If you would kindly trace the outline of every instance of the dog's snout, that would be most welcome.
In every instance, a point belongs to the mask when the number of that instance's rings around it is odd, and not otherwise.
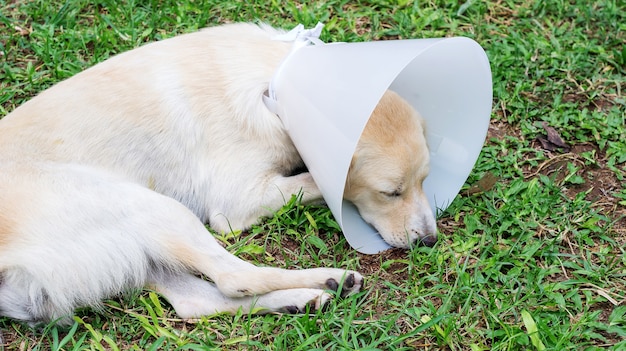
[[[431,234],[420,238],[422,244],[428,247],[431,247],[435,245],[437,241],[437,236],[433,234]]]
[[[437,233],[435,232],[425,233],[421,233],[417,231],[414,231],[414,235],[409,246],[414,247],[418,245],[423,245],[428,247],[432,247],[437,243],[438,239]]]

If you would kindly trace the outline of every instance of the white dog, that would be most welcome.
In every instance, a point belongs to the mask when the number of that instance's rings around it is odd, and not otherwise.
[[[322,306],[331,296],[323,290],[341,288],[343,296],[361,290],[363,279],[360,273],[331,268],[292,270],[255,266],[231,255],[206,231],[205,222],[218,231],[244,229],[281,207],[290,194],[301,193],[304,202],[321,200],[320,193],[309,173],[292,174],[304,165],[277,116],[268,111],[261,99],[275,70],[291,48],[291,44],[269,39],[282,31],[251,24],[235,24],[213,28],[146,45],[110,59],[48,89],[0,120],[0,314],[32,323],[67,318],[77,306],[93,306],[106,297],[131,288],[149,285],[164,295],[182,319],[235,310],[297,312]],[[420,117],[394,93],[388,91],[372,117],[353,161],[345,194],[392,245],[407,247],[420,238],[427,244],[435,243],[435,224],[420,186],[428,170],[428,157]],[[213,282],[196,277],[200,272]]]

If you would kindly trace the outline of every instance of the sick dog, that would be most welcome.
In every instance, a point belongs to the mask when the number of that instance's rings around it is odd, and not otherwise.
[[[227,252],[205,228],[205,222],[218,232],[245,229],[282,207],[290,194],[300,194],[305,204],[323,199],[309,172],[293,173],[304,165],[279,118],[268,110],[261,99],[274,72],[292,46],[270,38],[283,32],[265,25],[234,24],[215,27],[149,44],[116,56],[51,87],[0,120],[0,314],[33,324],[50,321],[68,322],[77,306],[97,306],[102,299],[133,288],[151,287],[163,295],[182,319],[225,312],[298,312],[322,307],[331,297],[328,290],[340,290],[343,296],[360,291],[364,279],[358,272],[332,268],[293,270],[254,266]],[[420,185],[429,170],[423,122],[414,110],[395,93],[387,91],[370,119],[353,159],[344,194],[392,246],[409,247],[419,240],[431,246],[435,241],[435,223]]]

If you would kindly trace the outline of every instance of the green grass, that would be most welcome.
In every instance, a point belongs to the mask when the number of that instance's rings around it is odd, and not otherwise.
[[[277,1],[111,0],[6,0],[0,4],[0,117],[43,89],[111,56],[147,42],[225,22],[260,20],[289,28],[300,22],[310,27],[318,21],[325,22],[324,41],[353,41],[437,37],[459,35],[475,39],[486,49],[493,71],[494,105],[489,136],[481,155],[462,192],[438,220],[442,240],[433,248],[418,248],[410,252],[396,250],[373,256],[359,255],[348,247],[326,207],[304,206],[293,200],[275,217],[247,232],[219,238],[235,253],[259,264],[286,267],[335,266],[361,270],[369,280],[365,291],[351,298],[334,300],[326,310],[305,315],[211,316],[193,323],[177,320],[168,305],[152,292],[135,292],[107,301],[102,311],[78,310],[75,325],[64,329],[52,326],[36,331],[8,319],[0,319],[6,350],[158,350],[264,349],[277,350],[440,350],[585,350],[626,348],[626,186],[626,79],[626,5],[622,0],[490,1],[338,1],[299,3]],[[555,128],[572,149],[548,151],[537,140],[546,133],[541,122]]]

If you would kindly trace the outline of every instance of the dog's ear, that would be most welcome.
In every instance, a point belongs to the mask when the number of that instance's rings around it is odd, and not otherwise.
[[[356,148],[351,160],[346,178],[345,186],[344,190],[344,194],[346,194],[350,188],[350,186],[352,183],[352,178],[354,175],[358,166],[359,155],[360,147],[358,144]]]
[[[427,134],[427,125],[426,121],[422,116],[417,113],[417,117],[419,120],[420,124],[422,128],[422,132],[425,137]]]
[[[352,174],[353,173],[356,166],[357,153],[355,149],[355,152],[352,157],[349,167],[348,172],[346,179],[346,188],[349,183],[350,183],[350,179]]]
[[[428,128],[428,124],[426,121],[426,120],[419,112],[415,111],[414,110],[415,115],[415,119],[416,117],[419,121],[419,125],[421,126],[422,131],[421,131],[424,138],[427,139],[428,139],[427,132]]]

